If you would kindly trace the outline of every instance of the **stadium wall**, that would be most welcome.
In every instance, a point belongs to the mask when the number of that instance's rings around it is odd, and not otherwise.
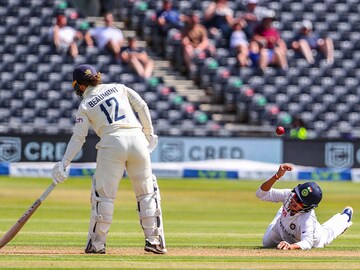
[[[296,170],[286,176],[286,180],[294,181],[301,180],[354,181],[360,182],[360,162],[358,161],[360,142],[350,141],[338,141],[310,140],[305,141],[291,140],[283,140],[279,138],[215,138],[161,137],[158,148],[152,153],[152,157],[154,173],[159,177],[174,178],[238,179],[267,179],[277,170],[279,163],[288,162],[296,164]],[[55,162],[61,159],[70,136],[35,136],[25,135],[23,136],[6,136],[0,137],[0,174],[21,177],[27,176],[34,177],[51,177],[51,169]],[[70,176],[90,176],[94,173],[96,155],[95,146],[98,141],[96,136],[89,136],[82,150],[71,165],[69,172]]]
[[[282,147],[283,143],[281,139],[261,138],[219,138],[161,137],[157,148],[152,154],[152,162],[182,162],[221,159],[244,159],[275,163],[280,163],[282,159]],[[40,136],[24,135],[22,136],[4,136],[0,137],[0,162],[55,162],[61,159],[71,136],[49,135]],[[80,153],[75,157],[74,162],[95,162],[96,158],[96,151],[95,146],[99,138],[89,135]]]

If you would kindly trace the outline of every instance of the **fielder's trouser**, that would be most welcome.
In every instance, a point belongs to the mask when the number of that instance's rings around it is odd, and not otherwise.
[[[319,244],[315,247],[321,248],[324,247],[329,244],[340,235],[348,228],[352,225],[352,222],[348,222],[348,217],[349,216],[338,213],[332,217],[327,221],[321,225],[321,236]]]
[[[352,222],[348,222],[348,215],[343,215],[338,213],[321,225],[319,223],[317,231],[318,231],[320,235],[320,239],[318,244],[316,244],[315,248],[322,248],[329,244],[340,235],[349,227],[352,225]],[[263,247],[276,247],[278,243],[282,241],[281,235],[274,229],[275,223],[276,225],[277,220],[281,214],[281,207],[275,217],[268,227],[264,235],[263,240]]]
[[[165,248],[165,241],[163,229],[160,200],[160,195],[156,179],[152,174],[150,155],[148,149],[148,143],[144,134],[139,128],[127,131],[121,131],[115,134],[105,135],[101,140],[97,146],[98,150],[96,170],[93,179],[92,197],[91,202],[92,206],[88,237],[97,251],[105,247],[106,237],[112,222],[114,207],[114,202],[118,188],[119,182],[123,176],[126,167],[127,173],[131,181],[138,203],[138,207],[140,218],[140,222],[144,231],[146,240],[153,244],[162,244]]]

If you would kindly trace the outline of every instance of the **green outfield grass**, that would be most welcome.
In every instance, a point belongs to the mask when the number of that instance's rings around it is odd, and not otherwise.
[[[86,239],[90,207],[89,200],[90,178],[72,178],[56,187],[15,238],[6,246],[0,250],[0,269],[193,269],[360,269],[360,228],[358,215],[360,211],[360,184],[345,182],[319,182],[324,194],[323,201],[317,211],[318,220],[322,223],[348,205],[353,206],[355,213],[353,226],[326,248],[307,251],[284,251],[260,248],[262,236],[280,205],[258,201],[255,196],[255,191],[262,182],[258,181],[203,180],[158,179],[161,190],[167,246],[169,251],[168,255],[155,255],[143,252],[144,238],[139,223],[135,199],[129,179],[122,179],[116,201],[114,219],[108,238],[106,255],[84,255],[83,250]],[[42,193],[52,181],[48,179],[27,179],[0,177],[0,235],[4,234]],[[291,188],[298,183],[280,181],[275,186]]]

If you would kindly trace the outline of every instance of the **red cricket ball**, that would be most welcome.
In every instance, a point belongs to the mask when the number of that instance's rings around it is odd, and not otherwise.
[[[280,126],[279,125],[276,129],[276,134],[280,136],[284,134],[285,130],[284,127]]]

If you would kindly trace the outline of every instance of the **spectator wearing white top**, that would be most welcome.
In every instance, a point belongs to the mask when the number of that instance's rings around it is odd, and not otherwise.
[[[230,37],[230,47],[231,51],[236,57],[240,66],[242,67],[245,66],[249,66],[249,43],[247,39],[246,35],[243,29],[245,25],[246,24],[244,20],[240,19],[235,22],[233,26],[233,30]]]
[[[86,42],[89,47],[94,47],[94,40],[95,40],[97,47],[102,50],[108,49],[112,53],[116,59],[120,59],[120,54],[121,48],[124,42],[124,37],[122,31],[118,28],[114,26],[114,19],[113,14],[109,12],[104,15],[105,26],[103,26],[92,28],[86,33],[85,38]]]
[[[83,37],[82,33],[71,27],[67,25],[67,20],[66,16],[61,14],[56,17],[56,23],[52,29],[50,29],[50,34],[52,35],[55,48],[60,53],[64,51],[69,52],[72,58],[76,58],[79,53],[78,48],[77,41],[82,39]]]

